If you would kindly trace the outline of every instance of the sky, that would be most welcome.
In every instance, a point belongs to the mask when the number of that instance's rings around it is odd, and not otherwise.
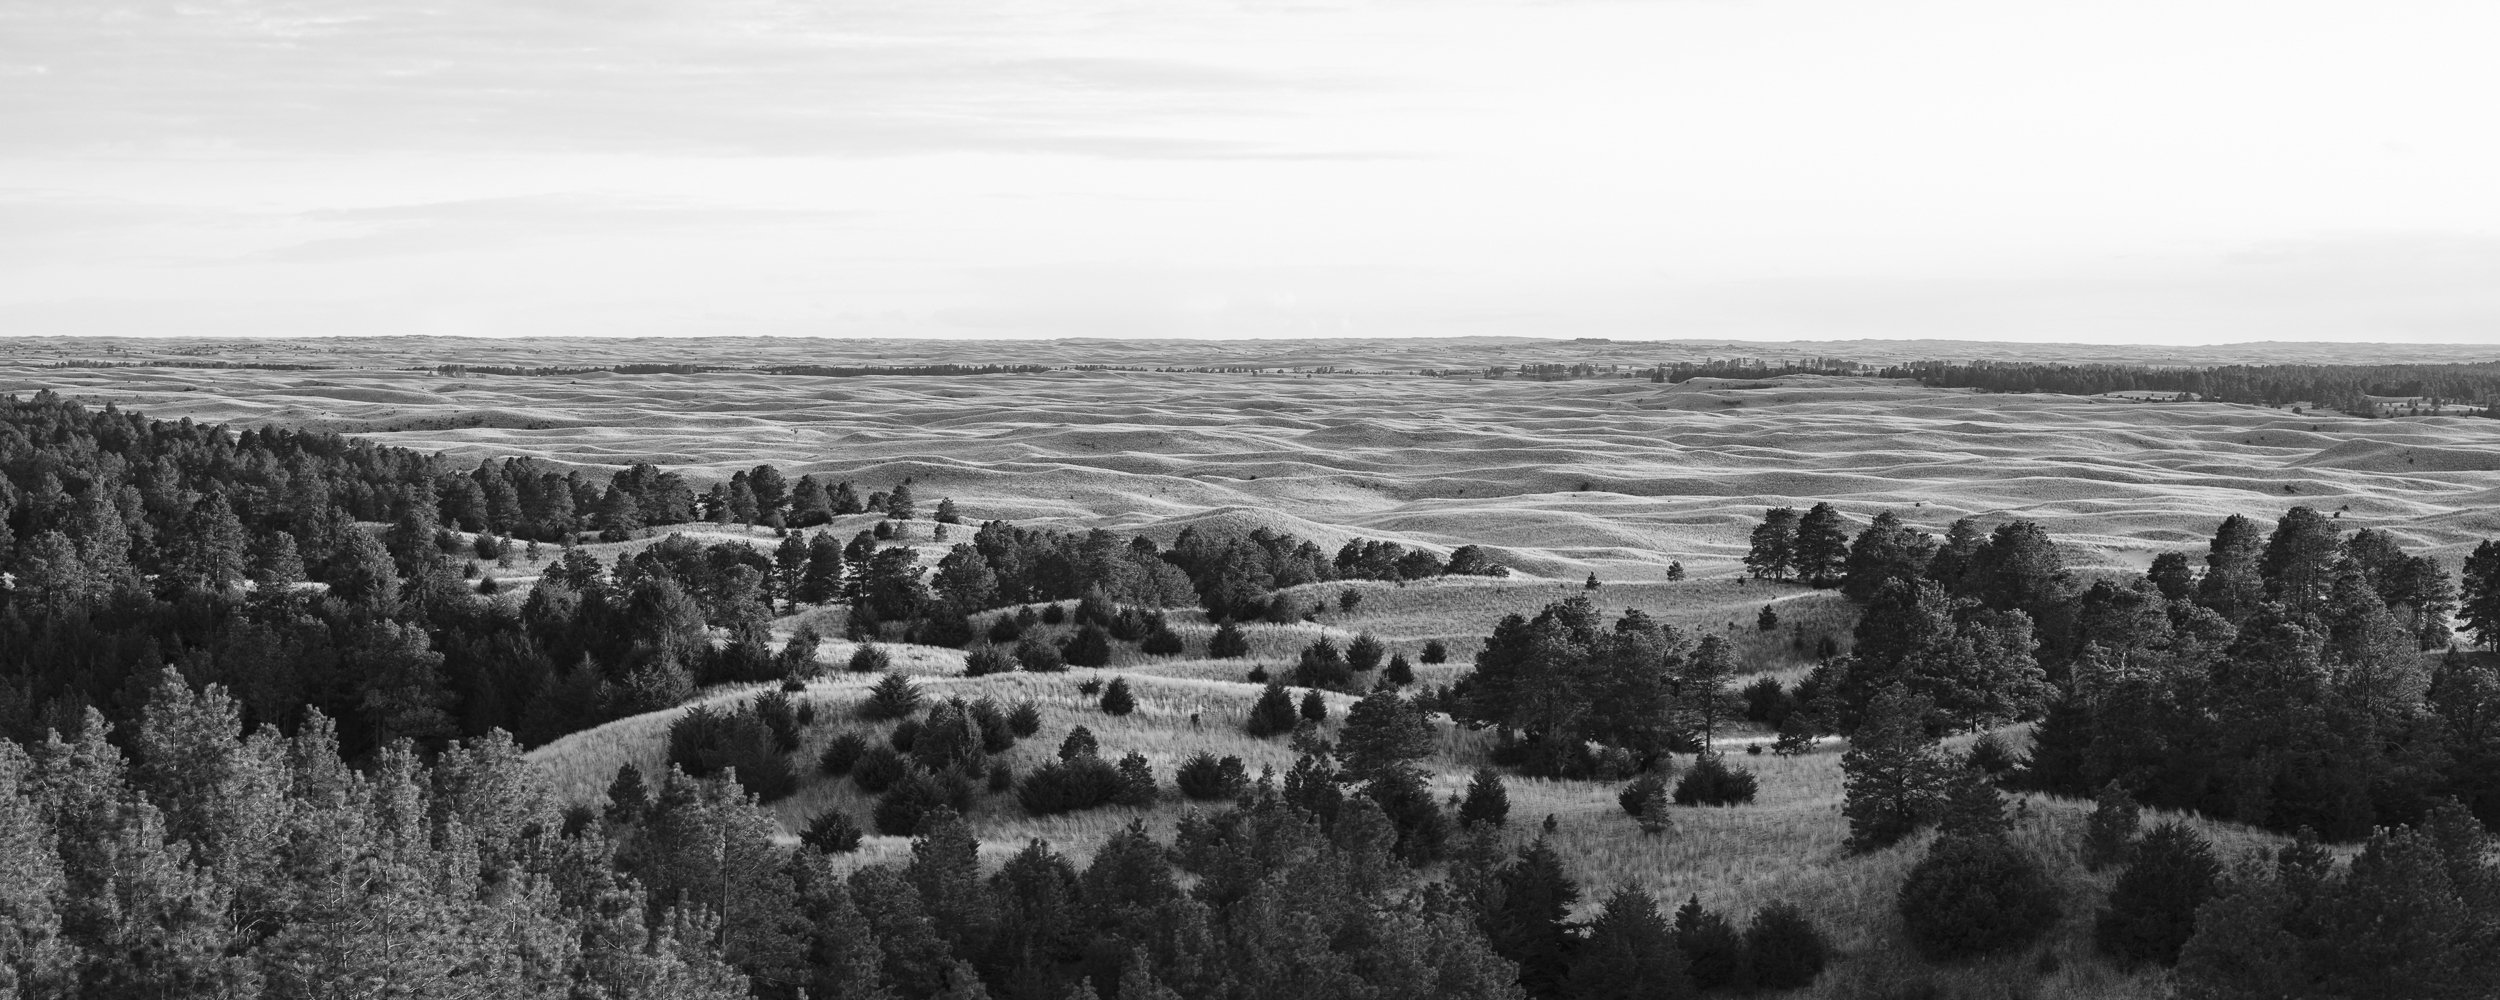
[[[2292,0],[1284,0],[1280,2],[987,0],[0,0],[0,334],[636,336],[1242,337],[1511,335],[1637,339],[1825,340],[1897,337],[2179,345],[2277,340],[2500,343],[2499,3]]]

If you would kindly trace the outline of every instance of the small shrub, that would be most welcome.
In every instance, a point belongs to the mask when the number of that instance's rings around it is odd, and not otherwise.
[[[1262,666],[1254,666],[1245,676],[1248,682],[1256,684],[1266,684],[1271,678],[1270,673]]]
[[[915,684],[906,675],[890,673],[880,679],[872,688],[861,709],[862,715],[873,720],[902,719],[921,707],[922,697]]]
[[[1211,658],[1224,659],[1240,658],[1249,654],[1249,646],[1246,636],[1235,623],[1228,621],[1220,624],[1209,643],[1208,654]]]
[[[1100,694],[1104,682],[1098,678],[1089,678],[1078,683],[1077,688],[1079,695],[1087,697],[1094,697]]]
[[[1741,696],[1745,706],[1745,719],[1777,729],[1792,709],[1791,696],[1775,677],[1763,676],[1741,690]]]
[[[1046,764],[1030,772],[1017,787],[1018,802],[1031,815],[1044,816],[1095,808],[1111,804],[1122,791],[1122,776],[1119,768],[1095,755],[1087,755]]]
[[[1448,658],[1448,652],[1446,646],[1441,640],[1433,639],[1427,641],[1422,648],[1420,655],[1420,662],[1427,664],[1438,664],[1446,662]]]
[[[1324,723],[1328,716],[1327,702],[1317,689],[1306,692],[1300,703],[1299,712],[1301,718],[1313,723]]]
[[[1176,785],[1185,797],[1199,801],[1231,800],[1240,796],[1248,787],[1250,778],[1240,757],[1229,755],[1219,759],[1210,753],[1202,751],[1183,762],[1175,773]]]
[[[2141,820],[2139,807],[2123,787],[2114,781],[2104,785],[2096,799],[2096,807],[2087,822],[2081,854],[2087,869],[2096,871],[2125,861],[2134,844]]]
[[[841,777],[849,774],[868,749],[867,741],[856,732],[842,732],[829,741],[819,758],[819,770],[829,777]]]
[[[1038,733],[1041,725],[1041,716],[1037,705],[1028,699],[1019,702],[1008,711],[1007,722],[1010,730],[1017,739],[1028,738]]]
[[[891,666],[891,659],[888,653],[875,643],[862,643],[848,660],[847,669],[854,673],[886,672]]]
[[[996,702],[986,697],[972,703],[969,707],[969,715],[979,731],[983,752],[990,754],[1000,754],[1013,747],[1017,739],[1007,713],[1001,711]]]
[[[905,774],[906,764],[900,753],[887,746],[872,746],[860,754],[850,769],[851,780],[861,792],[872,795],[884,793]]]
[[[1361,592],[1352,588],[1346,588],[1340,592],[1337,602],[1339,611],[1343,613],[1351,613],[1361,604],[1363,597]]]
[[[891,836],[910,836],[917,832],[923,818],[939,809],[952,807],[947,789],[937,776],[916,768],[908,768],[879,799],[872,813],[872,819],[879,833]]]
[[[1695,895],[1677,910],[1674,923],[1674,941],[1687,960],[1689,975],[1696,990],[1710,990],[1743,986],[1749,967],[1742,937],[1721,915],[1705,911]]]
[[[795,750],[799,747],[802,726],[798,711],[787,694],[776,690],[758,696],[752,704],[751,711],[771,732],[778,750],[785,753]]]
[[[1157,628],[1146,634],[1139,644],[1140,651],[1150,655],[1176,655],[1185,652],[1185,643],[1179,635],[1168,628]]]
[[[2003,836],[1939,836],[1902,884],[1897,901],[1908,937],[1919,954],[1932,961],[1952,962],[2019,949],[2036,940],[2059,919],[2061,908],[2056,890],[2036,862]]]
[[[838,808],[828,808],[810,819],[799,839],[806,845],[823,853],[849,853],[857,850],[863,838],[863,831],[849,815]]]
[[[1002,614],[992,620],[985,633],[987,638],[991,643],[1000,644],[1013,642],[1023,634],[1024,626],[1016,617]]]
[[[1101,697],[1100,706],[1104,713],[1115,716],[1125,716],[1132,713],[1136,707],[1136,701],[1125,678],[1115,676]]]
[[[1101,625],[1089,623],[1079,628],[1060,651],[1062,658],[1068,665],[1091,668],[1098,668],[1108,664],[1111,652],[1111,636]]]
[[[1113,800],[1118,805],[1136,808],[1151,807],[1159,797],[1159,788],[1146,758],[1140,752],[1132,751],[1123,756],[1118,765],[1119,784]]]
[[[1759,632],[1774,632],[1779,626],[1780,616],[1771,606],[1766,604],[1760,609],[1756,623]]]
[[[1036,636],[1028,636],[1018,642],[1014,652],[1015,658],[1026,672],[1059,672],[1065,670],[1066,664],[1058,647]]]
[[[1345,659],[1348,667],[1357,673],[1367,673],[1377,668],[1382,662],[1386,654],[1386,648],[1378,639],[1367,632],[1358,635],[1349,645],[1345,653]]]
[[[1009,672],[1015,669],[1015,664],[1009,654],[992,645],[982,645],[967,653],[965,676],[978,677]]]
[[[2017,769],[2021,764],[2003,738],[1994,732],[1982,736],[1973,743],[1966,756],[1966,763],[1994,779],[2002,779]]]
[[[1618,803],[1626,814],[1637,818],[1642,816],[1647,806],[1653,799],[1664,800],[1669,796],[1664,775],[1653,772],[1641,776],[1624,787],[1618,794]]]
[[[1084,757],[1099,756],[1099,745],[1095,737],[1087,727],[1080,725],[1071,729],[1058,749],[1057,754],[1060,760],[1069,761]]]
[[[1674,789],[1673,800],[1677,805],[1690,806],[1698,805],[1725,806],[1749,803],[1756,797],[1758,785],[1755,775],[1747,769],[1728,765],[1720,753],[1703,754],[1692,770],[1686,772]]]
[[[2220,893],[2223,871],[2210,843],[2190,828],[2174,821],[2155,826],[2136,843],[2129,866],[2121,873],[2095,923],[2096,947],[2126,968],[2144,964],[2175,965],[2186,942],[2196,932],[2198,908]]]
[[[1797,907],[1786,901],[1776,901],[1756,912],[1744,935],[1744,950],[1750,969],[1752,985],[1757,989],[1784,990],[1801,988],[1812,984],[1828,965],[1832,949],[1824,936]]]

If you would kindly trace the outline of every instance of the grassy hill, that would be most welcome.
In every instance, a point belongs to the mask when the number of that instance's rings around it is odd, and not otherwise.
[[[1905,873],[1924,851],[1925,837],[1864,857],[1843,852],[1841,745],[1830,742],[1801,757],[1749,756],[1733,749],[1767,735],[1739,728],[1720,741],[1762,780],[1757,802],[1729,808],[1674,808],[1672,832],[1649,836],[1617,806],[1615,783],[1509,778],[1512,841],[1532,840],[1552,815],[1555,845],[1582,884],[1585,908],[1621,881],[1634,882],[1672,905],[1691,895],[1739,919],[1775,899],[1798,903],[1832,935],[1843,956],[1808,996],[2153,997],[2167,992],[2160,974],[2123,974],[2091,954],[2088,925],[2114,874],[2085,872],[2077,852],[2090,803],[2027,795],[2014,798],[2016,840],[2040,858],[2066,894],[2066,911],[2057,931],[2030,952],[1972,966],[1938,969],[1909,960],[1893,898]],[[1259,689],[1244,677],[1253,664],[1281,670],[1299,648],[1321,634],[1343,639],[1367,630],[1411,656],[1432,637],[1451,643],[1451,664],[1417,668],[1423,683],[1442,683],[1464,670],[1481,636],[1503,613],[1529,612],[1582,588],[1545,581],[1464,580],[1407,585],[1353,583],[1365,596],[1353,613],[1335,611],[1336,583],[1302,589],[1331,608],[1315,622],[1251,627],[1252,657],[1217,661],[1199,657],[1211,628],[1196,611],[1167,611],[1190,648],[1180,657],[1146,657],[1124,643],[1106,669],[966,678],[960,650],[889,644],[896,671],[913,676],[926,697],[1031,701],[1042,711],[1042,730],[1003,755],[1021,775],[1051,758],[1060,739],[1077,724],[1094,731],[1107,757],[1140,751],[1166,785],[1164,799],[1151,809],[1110,808],[1056,817],[1028,817],[1010,795],[985,795],[969,816],[982,835],[984,858],[994,864],[1037,837],[1082,861],[1111,832],[1138,821],[1163,838],[1194,807],[1169,787],[1173,768],[1195,752],[1240,756],[1252,771],[1288,768],[1294,757],[1283,739],[1252,739],[1240,725]],[[1604,586],[1592,595],[1609,613],[1632,606],[1688,629],[1734,630],[1753,669],[1794,676],[1807,664],[1794,639],[1830,633],[1845,641],[1852,612],[1835,594],[1723,579]],[[864,721],[858,710],[876,676],[835,672],[794,697],[813,712],[798,758],[806,774],[799,792],[768,807],[789,837],[828,805],[865,820],[874,801],[848,782],[815,774],[814,761],[826,743],[846,729],[883,738],[893,724]],[[619,764],[664,770],[668,726],[682,708],[619,720],[557,741],[529,755],[563,800],[597,803]],[[1490,738],[1436,719],[1437,746],[1425,764],[1436,795],[1455,795],[1487,756]],[[1139,705],[1126,717],[1107,716],[1079,685],[1126,676]],[[2228,857],[2281,839],[2241,827],[2192,820]],[[904,838],[870,836],[851,864],[903,859],[909,850]],[[733,705],[765,688],[714,690],[697,704]],[[1782,626],[1768,634],[1755,628],[1754,615],[1766,600],[1781,611]],[[837,671],[855,647],[831,641],[820,654]],[[1329,694],[1332,733],[1354,699]]]

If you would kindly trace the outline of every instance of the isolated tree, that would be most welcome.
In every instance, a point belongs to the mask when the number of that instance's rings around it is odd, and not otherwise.
[[[1328,709],[1326,700],[1317,689],[1307,691],[1299,703],[1299,717],[1311,723],[1324,723],[1328,716]]]
[[[1414,771],[1414,763],[1431,755],[1434,735],[1415,706],[1394,691],[1379,691],[1362,698],[1348,711],[1344,726],[1338,737],[1336,754],[1341,774],[1350,782],[1368,781],[1385,775]]]
[[[896,486],[894,490],[887,494],[884,512],[891,520],[908,521],[916,517],[916,507],[909,482],[905,482]]]
[[[1446,645],[1439,639],[1426,640],[1420,654],[1420,662],[1427,664],[1438,664],[1446,662],[1448,658]]]
[[[1115,716],[1126,716],[1136,709],[1136,701],[1125,678],[1116,676],[1110,682],[1100,700],[1100,708],[1107,714]]]
[[[1345,660],[1350,669],[1358,673],[1368,673],[1380,665],[1386,652],[1385,646],[1375,637],[1366,632],[1358,635],[1348,646],[1345,653]]]
[[[1080,627],[1061,650],[1063,659],[1070,665],[1084,667],[1101,667],[1108,663],[1111,653],[1111,638],[1107,631],[1099,625],[1089,623]]]
[[[1850,543],[1844,515],[1826,501],[1815,505],[1797,522],[1791,557],[1791,569],[1806,583],[1819,588],[1838,586],[1846,575]]]
[[[911,714],[921,706],[923,697],[917,687],[907,675],[896,673],[885,673],[871,689],[861,708],[862,714],[867,718],[881,720],[901,719]]]
[[[942,497],[938,504],[933,517],[936,522],[943,524],[958,524],[963,522],[959,510],[951,497]]]
[[[1795,567],[1797,536],[1799,516],[1795,508],[1784,507],[1766,510],[1762,523],[1752,531],[1749,549],[1743,561],[1752,576],[1759,578],[1786,579]]]
[[[1249,648],[1246,636],[1235,622],[1226,621],[1219,625],[1209,642],[1208,654],[1211,658],[1226,659],[1239,658],[1248,654]]]
[[[1382,681],[1394,687],[1404,687],[1415,682],[1415,677],[1412,666],[1403,651],[1392,654],[1382,675]]]

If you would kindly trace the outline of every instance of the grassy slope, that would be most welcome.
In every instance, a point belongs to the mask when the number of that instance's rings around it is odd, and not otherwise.
[[[2160,996],[2166,986],[2157,974],[2122,975],[2090,955],[2088,927],[2110,875],[2084,873],[2075,851],[2090,804],[2029,796],[2016,799],[2017,836],[2067,889],[2067,917],[2048,941],[2025,955],[1965,968],[1935,970],[1908,961],[1891,901],[1903,876],[1925,848],[1923,839],[1866,857],[1845,855],[1838,745],[1797,758],[1739,757],[1762,778],[1762,797],[1749,807],[1674,809],[1674,832],[1646,837],[1614,802],[1615,784],[1511,778],[1512,839],[1533,839],[1547,814],[1556,818],[1555,840],[1592,902],[1619,881],[1632,880],[1674,904],[1690,894],[1738,919],[1775,898],[1796,901],[1834,936],[1844,958],[1807,996],[1858,997],[1919,977],[1933,978],[1959,995],[2061,997]],[[1352,615],[1333,611],[1338,583],[1305,589],[1332,607],[1317,623],[1254,627],[1251,661],[1143,657],[1127,646],[1106,670],[964,678],[960,651],[892,645],[897,669],[916,676],[929,696],[1033,700],[1043,709],[1044,729],[1007,754],[1021,773],[1049,758],[1068,729],[1081,724],[1093,729],[1108,756],[1142,751],[1166,783],[1166,801],[1152,809],[1114,809],[1043,819],[1024,816],[1010,796],[988,796],[972,815],[993,863],[1039,837],[1082,859],[1111,831],[1140,820],[1162,836],[1192,807],[1168,788],[1173,765],[1200,750],[1241,756],[1253,769],[1291,764],[1283,740],[1252,740],[1238,728],[1257,690],[1241,678],[1252,661],[1280,668],[1310,637],[1371,631],[1412,656],[1426,637],[1452,641],[1453,664],[1418,670],[1428,684],[1455,675],[1493,620],[1581,590],[1545,582],[1458,581],[1415,585],[1356,584],[1366,597]],[[1686,627],[1723,629],[1734,618],[1757,668],[1791,675],[1803,667],[1787,641],[1793,627],[1846,634],[1847,608],[1833,595],[1719,579],[1602,587],[1594,596],[1609,615],[1634,606]],[[664,768],[667,725],[681,709],[624,719],[559,741],[530,754],[563,800],[596,802],[619,764],[631,761],[649,771]],[[808,762],[843,728],[889,729],[859,721],[855,711],[873,676],[838,674],[812,684],[801,698],[817,712],[800,755]],[[812,770],[800,793],[768,807],[788,831],[831,804],[865,820],[871,801],[846,782],[816,777]],[[1484,757],[1487,737],[1443,724],[1430,767],[1437,794],[1455,794]],[[1140,706],[1124,719],[1103,714],[1077,685],[1110,674],[1129,676]],[[2244,828],[2195,821],[2229,855],[2276,839]],[[902,838],[870,837],[858,857],[862,863],[906,856]],[[1774,594],[1786,622],[1775,636],[1755,631],[1752,614]],[[1195,652],[1209,627],[1195,613],[1172,612]],[[706,700],[723,704],[752,696],[760,687],[712,692]],[[852,646],[832,641],[822,652],[829,664],[847,660]],[[1353,699],[1331,695],[1333,727]],[[1739,731],[1730,744],[1760,736]]]

